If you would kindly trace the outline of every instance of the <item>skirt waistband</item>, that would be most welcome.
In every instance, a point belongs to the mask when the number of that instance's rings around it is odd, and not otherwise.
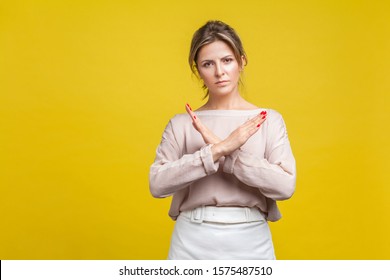
[[[246,223],[258,221],[265,221],[265,218],[261,212],[257,207],[227,207],[207,206],[203,206],[193,209],[194,210],[183,211],[179,214],[189,219],[195,223],[209,222],[222,223],[228,223],[232,224],[237,223]]]

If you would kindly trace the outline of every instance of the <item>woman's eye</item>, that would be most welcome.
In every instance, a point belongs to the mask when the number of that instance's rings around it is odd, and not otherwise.
[[[207,62],[208,63],[204,63],[203,66],[203,67],[207,67],[206,68],[211,66],[211,63]]]
[[[233,59],[231,58],[227,58],[223,60],[225,61],[223,62],[228,63],[233,61]]]

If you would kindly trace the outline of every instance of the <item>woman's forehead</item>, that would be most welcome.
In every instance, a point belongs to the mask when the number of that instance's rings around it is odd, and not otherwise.
[[[205,60],[209,59],[222,58],[230,55],[234,55],[233,51],[232,50],[228,44],[222,41],[216,41],[203,46],[202,46],[198,53],[198,60]]]

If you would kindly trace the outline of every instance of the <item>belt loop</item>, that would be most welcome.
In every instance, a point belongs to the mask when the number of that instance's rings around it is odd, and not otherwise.
[[[204,207],[206,206],[204,206],[196,208],[191,211],[191,222],[198,223],[202,223],[204,219]]]
[[[245,207],[245,211],[246,221],[247,223],[250,222],[250,209],[247,207]]]

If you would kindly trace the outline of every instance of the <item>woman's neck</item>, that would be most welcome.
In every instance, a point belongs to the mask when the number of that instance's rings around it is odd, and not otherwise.
[[[205,105],[204,105],[198,110],[241,110],[256,109],[257,107],[247,101],[238,94],[236,95],[217,96],[209,95],[209,98]]]

